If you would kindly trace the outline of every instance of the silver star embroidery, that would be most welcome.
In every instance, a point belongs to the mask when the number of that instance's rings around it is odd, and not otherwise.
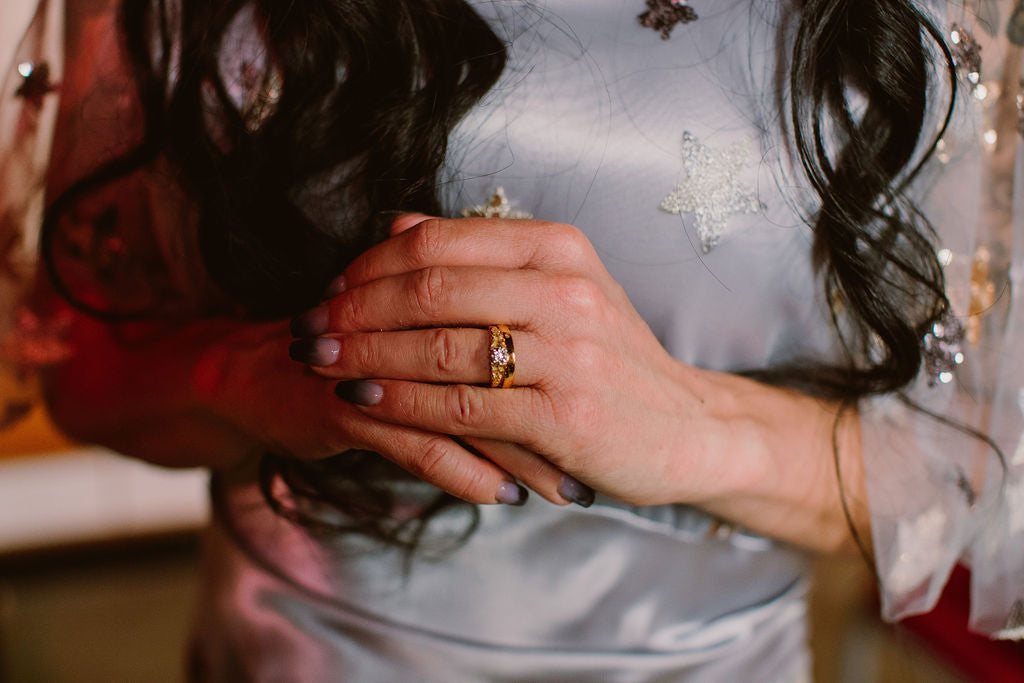
[[[696,220],[696,229],[701,241],[703,250],[706,254],[718,243],[726,228],[728,216],[739,213],[756,213],[764,208],[756,193],[740,180],[740,173],[749,166],[750,140],[746,138],[736,141],[719,153],[702,144],[690,132],[683,132],[683,159],[686,177],[661,203],[659,208],[664,212],[682,215],[693,213]]]
[[[922,341],[922,358],[929,386],[934,386],[938,381],[946,385],[954,380],[954,372],[964,361],[963,344],[965,337],[965,329],[959,320],[950,311],[946,311],[933,324],[929,332],[924,335]]]
[[[462,216],[466,218],[475,217],[511,219],[530,219],[534,216],[529,213],[512,209],[504,191],[503,187],[498,187],[487,203],[462,209]]]
[[[949,36],[950,48],[956,66],[961,75],[967,79],[971,86],[972,93],[977,89],[980,82],[980,71],[982,67],[981,46],[967,29],[961,25],[955,23],[950,26]]]

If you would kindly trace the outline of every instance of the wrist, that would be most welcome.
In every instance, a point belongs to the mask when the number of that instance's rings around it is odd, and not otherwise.
[[[665,487],[644,504],[683,503],[708,509],[716,504],[762,491],[776,473],[771,466],[771,454],[767,451],[765,432],[767,426],[756,411],[751,410],[748,400],[760,385],[733,375],[699,368],[674,360],[674,366],[664,374],[671,379],[672,390],[657,405],[656,411],[663,415],[668,431],[656,435],[653,444],[662,446],[663,458],[668,458],[659,482]],[[660,418],[650,424],[661,424]]]
[[[694,502],[705,507],[713,507],[722,503],[762,495],[777,488],[780,474],[773,447],[778,440],[772,415],[773,408],[764,395],[765,386],[738,376],[700,369],[702,377],[703,442],[701,446],[707,456],[700,459],[710,467],[701,477],[707,484]]]
[[[775,387],[737,376],[710,373],[718,391],[714,405],[713,438],[728,457],[719,458],[719,477],[698,504],[708,512],[762,534],[810,548],[832,552],[856,547],[844,509],[844,500],[848,503],[853,522],[862,539],[869,535],[864,513],[859,419],[855,410],[843,411],[840,404],[808,396],[793,390]]]

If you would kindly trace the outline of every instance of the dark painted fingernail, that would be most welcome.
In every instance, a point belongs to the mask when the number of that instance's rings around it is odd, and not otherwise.
[[[513,506],[521,506],[526,503],[528,496],[528,491],[520,485],[514,482],[509,481],[502,484],[499,488],[495,496],[497,502],[503,504]]]
[[[301,339],[291,344],[289,348],[289,355],[292,360],[312,366],[321,367],[331,365],[337,361],[340,351],[340,343],[334,338],[316,338],[314,339]]]
[[[576,504],[585,508],[589,507],[594,503],[595,497],[595,491],[574,478],[564,474],[557,487],[558,493],[566,500]]]
[[[336,387],[336,394],[341,399],[354,404],[364,406],[376,406],[381,402],[383,395],[383,389],[380,385],[365,381],[359,380],[340,382]]]
[[[293,319],[290,326],[291,333],[294,337],[299,338],[317,337],[326,333],[329,327],[329,308],[325,305],[321,305],[298,316]]]
[[[346,291],[347,287],[346,279],[344,275],[339,275],[329,284],[323,295],[323,299],[328,299],[341,294]]]

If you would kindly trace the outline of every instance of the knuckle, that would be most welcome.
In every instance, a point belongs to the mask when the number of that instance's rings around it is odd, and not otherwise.
[[[548,461],[538,456],[529,460],[522,468],[522,470],[519,474],[519,478],[528,482],[532,482],[543,481],[546,476],[552,471],[553,467]]]
[[[375,335],[348,336],[340,341],[342,347],[338,358],[344,358],[345,365],[352,370],[361,373],[372,372],[380,367],[381,356],[379,346],[375,341]]]
[[[357,330],[362,328],[363,306],[359,301],[357,295],[350,294],[345,296],[337,297],[331,304],[333,318],[338,326],[343,330]]]
[[[424,315],[433,316],[442,309],[446,294],[446,289],[448,277],[448,271],[444,267],[431,266],[417,271],[413,284],[413,293],[414,301]]]
[[[408,247],[408,257],[411,264],[416,265],[424,265],[436,262],[439,256],[444,253],[451,240],[450,231],[446,230],[442,221],[435,219],[430,219],[424,221],[411,231]]]
[[[459,371],[461,363],[461,349],[455,337],[453,330],[446,328],[440,328],[432,331],[429,347],[437,370],[442,377],[451,376]]]
[[[455,425],[464,429],[475,427],[480,422],[483,412],[482,395],[472,387],[462,384],[451,386],[450,397],[450,413]]]
[[[451,452],[451,442],[443,437],[433,437],[424,443],[423,448],[408,461],[405,466],[407,470],[417,478],[431,482],[436,482],[442,477],[445,463]]]
[[[474,502],[486,502],[477,492],[482,490],[485,485],[485,474],[481,471],[474,469],[466,473],[448,489],[451,494],[463,500]]]
[[[588,256],[592,250],[589,240],[579,228],[569,224],[555,224],[552,234],[553,246],[561,257],[573,262],[581,260]]]

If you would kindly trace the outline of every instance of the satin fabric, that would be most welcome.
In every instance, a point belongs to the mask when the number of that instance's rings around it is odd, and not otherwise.
[[[709,533],[707,519],[678,506],[638,511],[602,499],[590,509],[557,507],[536,498],[522,508],[483,508],[480,526],[463,548],[439,558],[418,557],[407,567],[401,554],[356,537],[319,541],[268,511],[256,489],[225,482],[229,512],[208,535],[207,576],[191,662],[196,680],[411,681],[641,681],[809,680],[804,621],[804,558],[762,539],[740,535],[719,539]],[[464,520],[458,513],[440,518],[425,546],[448,526],[459,529]]]

